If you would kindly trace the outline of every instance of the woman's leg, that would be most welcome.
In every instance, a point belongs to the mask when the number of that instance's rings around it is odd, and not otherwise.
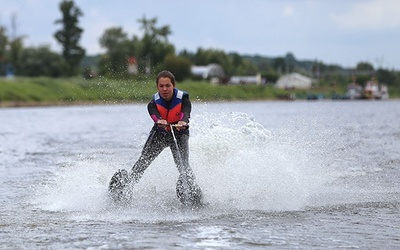
[[[180,174],[177,183],[176,189],[177,195],[179,199],[183,204],[188,206],[195,207],[201,206],[202,200],[202,192],[200,188],[197,184],[195,180],[194,174],[189,164],[189,151],[188,142],[189,136],[185,134],[177,137],[179,152],[176,148],[176,145],[172,145],[170,146],[173,156],[175,162],[177,166],[178,170]],[[180,155],[179,157],[178,152]]]
[[[137,183],[142,176],[144,172],[151,163],[168,145],[165,139],[165,135],[163,135],[155,129],[152,129],[148,138],[144,146],[140,156],[132,168],[131,175],[130,173],[133,183]]]

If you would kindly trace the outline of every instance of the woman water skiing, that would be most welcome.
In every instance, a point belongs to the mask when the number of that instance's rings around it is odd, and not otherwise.
[[[196,183],[194,174],[189,164],[189,149],[188,145],[189,135],[189,121],[191,109],[191,104],[188,93],[175,88],[176,83],[174,75],[170,71],[164,70],[157,75],[156,81],[158,93],[154,94],[152,99],[147,106],[149,114],[154,123],[140,156],[132,168],[131,172],[124,170],[120,170],[114,174],[109,185],[109,191],[114,199],[119,199],[131,186],[131,184],[136,184],[142,176],[144,172],[158,155],[168,146],[171,150],[174,161],[179,172],[179,176],[176,189],[179,200],[186,206],[197,206],[201,205],[202,195],[201,189]]]

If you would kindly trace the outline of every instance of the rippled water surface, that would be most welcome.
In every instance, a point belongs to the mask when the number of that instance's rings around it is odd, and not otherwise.
[[[165,150],[151,165],[135,188],[132,202],[123,206],[111,204],[107,195],[107,187],[112,174],[119,168],[130,168],[138,157],[152,124],[144,104],[129,105],[29,108],[0,108],[0,214],[0,249],[262,249],[323,249],[328,248],[395,249],[400,247],[400,183],[400,101],[382,101],[304,102],[284,102],[193,103],[190,144],[190,162],[205,196],[207,207],[193,211],[182,208],[176,198],[175,185],[178,175],[169,150]]]

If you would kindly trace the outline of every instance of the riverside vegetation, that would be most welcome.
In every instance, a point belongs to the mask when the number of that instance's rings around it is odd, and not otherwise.
[[[4,78],[0,79],[0,106],[30,106],[53,105],[91,104],[112,103],[120,103],[147,102],[151,96],[156,91],[153,77],[138,79],[110,79],[101,77],[88,80],[79,77],[71,78],[51,78],[45,77],[29,78],[18,77],[9,79]],[[224,101],[247,100],[270,100],[287,99],[291,95],[296,97],[296,99],[306,99],[309,94],[322,94],[326,99],[336,96],[344,96],[346,89],[342,86],[333,86],[317,87],[307,90],[283,90],[274,88],[273,84],[257,85],[226,85],[214,84],[204,81],[197,81],[189,80],[177,83],[177,87],[190,93],[192,101]],[[396,90],[390,92],[391,98],[400,96],[400,91]]]

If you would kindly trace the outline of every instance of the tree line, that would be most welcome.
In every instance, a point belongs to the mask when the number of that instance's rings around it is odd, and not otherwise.
[[[61,25],[61,29],[54,34],[54,38],[62,45],[62,54],[52,51],[50,47],[46,45],[35,47],[25,47],[23,43],[25,36],[7,36],[7,31],[4,26],[0,26],[0,75],[6,76],[10,75],[34,77],[39,76],[59,77],[66,76],[73,76],[78,74],[81,70],[79,66],[82,59],[85,55],[85,49],[79,45],[83,29],[79,27],[79,19],[83,14],[81,10],[77,7],[73,1],[64,0],[60,3],[59,7],[63,17],[54,21],[55,25]]]
[[[0,75],[5,76],[11,74],[18,76],[37,77],[35,76],[68,77],[83,74],[88,78],[99,76],[119,78],[124,77],[132,77],[132,72],[137,76],[152,74],[166,68],[174,72],[179,82],[191,76],[191,65],[207,65],[213,63],[220,64],[225,71],[227,80],[231,75],[253,75],[260,73],[263,78],[270,82],[275,82],[282,73],[298,72],[317,79],[323,84],[341,83],[346,84],[354,78],[361,83],[366,81],[373,76],[389,85],[400,86],[400,75],[398,71],[383,69],[376,69],[368,62],[359,62],[355,68],[347,69],[337,65],[328,65],[318,61],[298,61],[291,52],[282,57],[273,57],[242,55],[233,52],[228,54],[224,50],[199,48],[194,52],[185,50],[177,52],[174,45],[170,43],[168,39],[172,32],[170,25],[158,25],[157,18],[148,18],[144,16],[138,20],[140,28],[143,32],[143,36],[134,35],[130,38],[127,32],[121,27],[112,27],[105,30],[98,41],[100,45],[106,52],[97,56],[95,62],[82,67],[82,60],[87,58],[85,49],[78,44],[84,31],[79,25],[79,20],[84,14],[73,0],[62,0],[58,6],[62,16],[53,23],[60,28],[53,36],[63,49],[61,53],[53,52],[49,46],[24,47],[24,36],[8,36],[6,28],[0,25]],[[134,72],[129,71],[129,63],[134,64]]]

